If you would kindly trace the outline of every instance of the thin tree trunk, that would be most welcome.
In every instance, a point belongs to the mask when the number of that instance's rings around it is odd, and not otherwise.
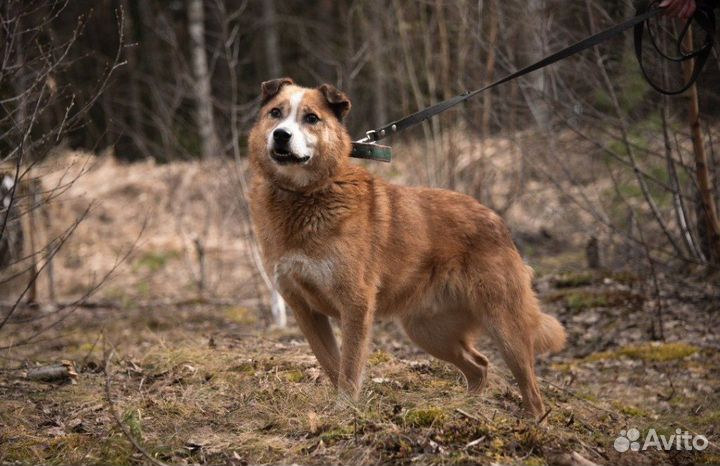
[[[381,39],[379,34],[373,32],[368,29],[368,34],[370,35],[371,51],[373,55],[372,66],[374,107],[374,114],[375,124],[372,126],[378,126],[386,123],[388,119],[387,114],[387,98],[385,84],[386,79],[383,68],[384,64],[383,60]]]
[[[545,0],[528,0],[525,10],[527,27],[522,29],[526,30],[528,35],[521,41],[526,48],[527,53],[524,57],[527,63],[532,63],[537,61],[545,55],[547,43],[547,34],[545,20]],[[530,92],[524,94],[533,116],[541,128],[547,129],[549,125],[550,111],[547,103],[544,99],[546,71],[542,69],[528,75],[526,79],[529,84]]]
[[[690,107],[688,115],[694,154],[696,175],[702,210],[702,222],[707,232],[707,249],[706,254],[710,262],[714,264],[720,263],[720,224],[717,213],[712,184],[708,170],[708,162],[703,143],[699,120],[699,102],[697,86],[693,84],[689,90]],[[683,62],[685,79],[689,79],[693,64],[692,60]],[[692,30],[689,30],[684,39],[684,45],[688,50],[692,49]]]
[[[264,44],[267,60],[267,67],[269,74],[268,79],[273,78],[278,78],[282,76],[282,65],[279,50],[279,37],[277,27],[276,12],[274,0],[265,0],[262,2],[263,12],[263,18],[265,25]]]
[[[488,0],[487,5],[487,12],[489,24],[488,31],[488,47],[486,65],[485,85],[490,84],[494,78],[495,64],[495,50],[497,42],[498,25],[497,16],[497,0]],[[482,122],[482,136],[485,140],[490,134],[490,120],[492,101],[492,92],[484,92],[483,97]]]
[[[142,103],[138,81],[139,72],[137,51],[139,46],[135,44],[137,35],[133,13],[130,8],[130,2],[123,0],[122,4],[124,12],[125,36],[130,45],[126,48],[127,52],[127,72],[129,81],[128,85],[130,113],[130,120],[129,125],[132,134],[130,135],[137,148],[141,149],[144,156],[150,156],[145,144],[146,140],[144,133],[142,117]]]
[[[188,0],[188,13],[189,31],[191,39],[192,65],[195,80],[196,118],[201,140],[203,158],[218,154],[219,145],[214,124],[210,79],[205,44],[205,34],[203,0]]]
[[[31,263],[30,268],[30,276],[32,279],[27,296],[27,302],[35,305],[38,301],[38,292],[37,288],[38,276],[38,263],[37,245],[36,236],[38,231],[36,224],[36,211],[37,207],[36,202],[37,196],[37,192],[40,188],[37,184],[36,180],[30,177],[28,185],[29,191],[30,207],[28,210],[28,226],[30,259]]]
[[[418,79],[418,74],[411,53],[411,42],[408,33],[410,29],[410,25],[405,22],[403,11],[403,7],[398,0],[393,0],[393,6],[397,21],[397,25],[406,74],[414,101],[416,111],[425,107],[425,103]],[[429,142],[433,138],[428,124],[422,124],[426,144],[426,148],[424,156],[425,172],[427,183],[432,186],[437,186],[434,169],[434,164],[431,165],[431,160],[430,156],[431,148]]]

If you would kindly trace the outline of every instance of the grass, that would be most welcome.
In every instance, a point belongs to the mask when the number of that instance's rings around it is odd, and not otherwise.
[[[409,411],[404,418],[405,423],[410,426],[417,427],[430,427],[434,425],[442,424],[447,415],[443,409],[438,407],[428,407],[426,408],[416,408]]]
[[[571,272],[563,274],[556,277],[553,281],[556,288],[573,288],[591,285],[595,280],[595,275],[590,272]]]
[[[528,454],[561,449],[576,433],[563,429],[563,419],[549,420],[551,431],[537,430],[532,420],[522,417],[518,397],[504,375],[493,373],[486,393],[481,396],[467,395],[457,372],[438,362],[422,366],[422,371],[382,350],[375,353],[360,401],[352,402],[339,398],[310,355],[306,345],[283,344],[275,340],[249,337],[242,340],[216,336],[214,347],[179,330],[163,330],[165,336],[137,351],[125,352],[113,365],[112,396],[125,424],[153,455],[168,462],[215,463],[239,460],[254,463],[293,462],[307,464],[382,462],[408,464],[414,459],[423,463],[512,462]],[[51,387],[24,382],[22,389],[2,393],[2,412],[16,412],[11,403],[32,408],[21,416],[1,415],[3,437],[14,439],[0,445],[0,462],[79,463],[88,458],[94,463],[122,464],[139,462],[136,456],[109,416],[102,399],[104,375],[84,371],[77,386]],[[57,437],[48,437],[43,421],[78,418],[84,427],[82,433],[69,432],[66,423],[57,428]],[[466,450],[466,445],[483,436],[487,439]],[[177,332],[171,346],[166,339],[171,331]],[[112,342],[132,348],[131,341]],[[54,406],[48,415],[40,406]],[[378,377],[389,380],[382,383],[371,382]],[[29,423],[24,432],[19,427],[23,421]],[[457,409],[475,416],[472,420]],[[75,349],[85,345],[78,339]]]
[[[135,270],[139,270],[144,269],[151,273],[157,272],[162,269],[171,261],[180,257],[180,253],[177,251],[149,251],[142,254],[136,261],[134,265]]]
[[[647,399],[627,394],[608,395],[608,390],[626,386],[613,382],[596,386],[603,371],[581,361],[563,357],[537,366],[553,384],[541,382],[541,390],[550,413],[542,426],[524,416],[518,390],[500,358],[487,347],[491,365],[486,391],[479,395],[466,393],[461,375],[451,367],[414,350],[383,325],[376,332],[375,350],[371,353],[360,400],[352,402],[339,396],[321,371],[298,329],[260,331],[248,308],[126,309],[114,319],[91,319],[80,313],[68,319],[61,347],[55,342],[15,357],[53,360],[60,357],[81,361],[87,357],[77,385],[54,386],[15,379],[0,371],[0,463],[96,464],[144,464],[110,417],[104,397],[104,375],[94,367],[102,367],[103,343],[92,344],[104,331],[107,345],[115,347],[117,356],[112,363],[112,397],[125,425],[153,456],[169,463],[428,464],[555,464],[559,454],[575,451],[596,462],[633,463],[632,458],[614,456],[611,447],[618,426],[636,422],[639,429],[649,426],[657,409],[638,401]],[[594,356],[598,360],[605,358],[639,358],[650,361],[675,361],[699,351],[688,343],[657,346],[628,345]],[[716,421],[716,413],[709,408],[682,421],[700,431]],[[673,412],[691,412],[699,398],[672,400]],[[577,373],[575,385],[564,390],[562,379]],[[651,452],[649,460],[666,461],[665,453]],[[658,388],[651,384],[653,400]],[[588,367],[592,376],[581,375]],[[83,332],[71,332],[74,325]],[[669,419],[658,425],[672,425]]]
[[[625,346],[613,351],[608,351],[591,354],[584,360],[590,362],[613,359],[627,358],[649,362],[665,362],[683,359],[698,352],[699,348],[684,342],[676,342],[674,343],[649,343]]]
[[[593,290],[573,289],[568,291],[563,291],[556,293],[548,298],[552,302],[563,302],[566,309],[574,312],[578,312],[593,308],[620,307],[636,307],[640,305],[642,297],[629,291],[617,290]]]
[[[651,416],[651,413],[644,409],[635,405],[625,404],[619,401],[615,401],[611,404],[621,413],[632,418],[644,417],[646,418]]]
[[[244,307],[229,307],[224,310],[224,317],[230,321],[239,324],[243,325],[254,324],[257,322],[257,314],[256,312]]]

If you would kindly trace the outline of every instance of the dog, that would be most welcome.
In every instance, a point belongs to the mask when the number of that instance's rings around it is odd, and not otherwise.
[[[328,83],[315,88],[299,87],[289,77],[261,83],[261,107],[248,141],[252,174],[250,197],[251,216],[266,270],[272,274],[276,287],[291,309],[316,358],[338,390],[354,399],[358,397],[375,319],[396,318],[411,341],[431,355],[456,366],[464,375],[468,390],[481,392],[487,381],[488,359],[475,348],[477,337],[484,332],[493,338],[518,383],[526,410],[534,417],[545,413],[534,370],[535,354],[561,351],[567,338],[560,321],[541,311],[531,284],[533,274],[520,255],[504,222],[498,215],[469,196],[446,190],[392,185],[350,161],[351,139],[342,121],[352,107],[348,96]],[[329,318],[338,319],[343,347],[338,349]]]

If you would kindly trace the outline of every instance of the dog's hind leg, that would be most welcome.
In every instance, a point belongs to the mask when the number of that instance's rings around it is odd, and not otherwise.
[[[402,326],[409,338],[421,348],[437,358],[455,365],[465,375],[468,391],[479,392],[484,388],[486,383],[488,364],[488,359],[473,346],[473,340],[479,332],[479,328],[474,326],[462,316],[458,315],[456,319],[448,318],[440,319],[413,314],[401,319]]]
[[[512,310],[495,314],[489,318],[486,327],[489,333],[500,350],[505,361],[518,383],[526,409],[534,416],[541,416],[544,412],[543,402],[536,379],[534,365],[534,342],[532,329],[530,323],[521,315],[517,315]]]

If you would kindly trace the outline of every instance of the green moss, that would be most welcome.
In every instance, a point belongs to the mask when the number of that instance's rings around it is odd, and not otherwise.
[[[178,258],[180,255],[178,251],[148,251],[141,256],[135,263],[134,267],[136,271],[140,269],[145,269],[150,272],[156,272],[165,267],[170,260]]]
[[[226,308],[224,312],[225,318],[233,322],[243,325],[249,325],[253,324],[257,322],[257,317],[255,313],[249,309],[244,307],[230,307]]]
[[[695,459],[698,465],[699,464],[716,465],[720,464],[720,454],[712,452],[703,452],[699,457]]]
[[[406,415],[404,419],[407,425],[415,427],[429,427],[443,422],[447,417],[445,413],[441,408],[435,407],[428,407],[426,408],[418,408],[410,410]]]
[[[118,434],[118,435],[110,437],[101,444],[101,451],[98,456],[102,459],[102,464],[117,465],[126,465],[132,463],[132,456],[136,453],[134,448],[126,438]],[[78,460],[83,462],[83,459]]]
[[[567,308],[574,311],[580,311],[588,308],[599,307],[608,307],[610,303],[604,294],[591,293],[577,292],[566,294],[565,299]]]
[[[627,416],[634,417],[649,417],[650,413],[643,409],[636,406],[630,405],[626,405],[616,401],[611,404],[619,411]]]
[[[596,88],[593,95],[594,106],[600,110],[604,112],[609,112],[613,109],[613,105],[611,97],[608,92],[601,88]]]
[[[496,451],[501,452],[504,450],[505,444],[504,440],[500,439],[502,438],[497,438],[492,439],[489,445],[490,445],[491,450],[495,450]]]
[[[614,351],[609,351],[591,354],[583,360],[590,362],[613,359],[618,359],[624,357],[645,361],[658,362],[663,362],[682,359],[698,352],[700,348],[681,342],[673,343],[647,343],[643,344],[626,346]]]
[[[548,464],[544,459],[537,456],[530,456],[521,463],[527,466],[542,466]]]
[[[474,457],[463,452],[455,451],[451,451],[449,457],[450,455],[450,464],[457,465],[461,465],[476,464],[477,462]]]
[[[255,374],[256,369],[254,364],[250,361],[245,361],[241,363],[230,368],[231,371],[239,372],[251,375]]]
[[[109,301],[118,303],[121,309],[130,309],[137,304],[134,297],[129,294],[127,287],[110,287],[104,287],[101,292],[104,297]]]
[[[554,285],[558,288],[572,288],[576,287],[587,286],[593,283],[594,279],[594,274],[587,272],[581,273],[566,273],[556,277],[554,281]]]
[[[69,434],[53,438],[36,439],[33,445],[28,445],[32,455],[20,457],[16,461],[23,463],[72,464],[77,464],[91,462],[93,458],[102,458],[102,464],[119,465],[132,463],[133,449],[125,437],[118,433],[110,436],[100,441],[86,434]],[[11,458],[5,457],[3,463]]]
[[[352,431],[348,428],[341,426],[336,428],[328,430],[320,435],[320,438],[326,443],[332,443],[344,439],[348,438],[352,435]]]
[[[298,370],[292,370],[285,373],[285,379],[290,382],[297,383],[301,382],[304,378],[304,374],[302,371]]]
[[[136,288],[137,294],[143,296],[150,296],[151,292],[151,287],[150,283],[146,280],[143,280],[138,283],[137,282]]]
[[[560,296],[564,299],[567,309],[578,312],[589,308],[612,307],[628,305],[633,306],[638,305],[642,297],[626,291],[605,291],[601,292],[589,291],[572,291]]]
[[[635,273],[628,271],[618,271],[610,274],[608,277],[612,280],[619,283],[629,285],[637,283],[641,279]]]
[[[537,277],[553,274],[570,272],[584,267],[586,263],[586,256],[584,248],[568,248],[561,253],[551,255],[545,254],[534,258],[530,264],[533,268]]]
[[[123,417],[123,421],[127,426],[132,436],[137,439],[141,440],[143,436],[141,420],[141,413],[139,409],[131,409],[126,411]]]
[[[392,356],[388,353],[381,350],[373,352],[368,359],[368,363],[372,366],[378,365],[384,363],[390,362],[392,360]]]
[[[575,368],[575,364],[573,363],[555,363],[551,365],[551,368],[555,371],[567,374],[572,373]]]
[[[583,389],[579,390],[574,394],[579,398],[582,399],[589,401],[595,402],[599,401],[599,398],[593,393],[589,391]]]

